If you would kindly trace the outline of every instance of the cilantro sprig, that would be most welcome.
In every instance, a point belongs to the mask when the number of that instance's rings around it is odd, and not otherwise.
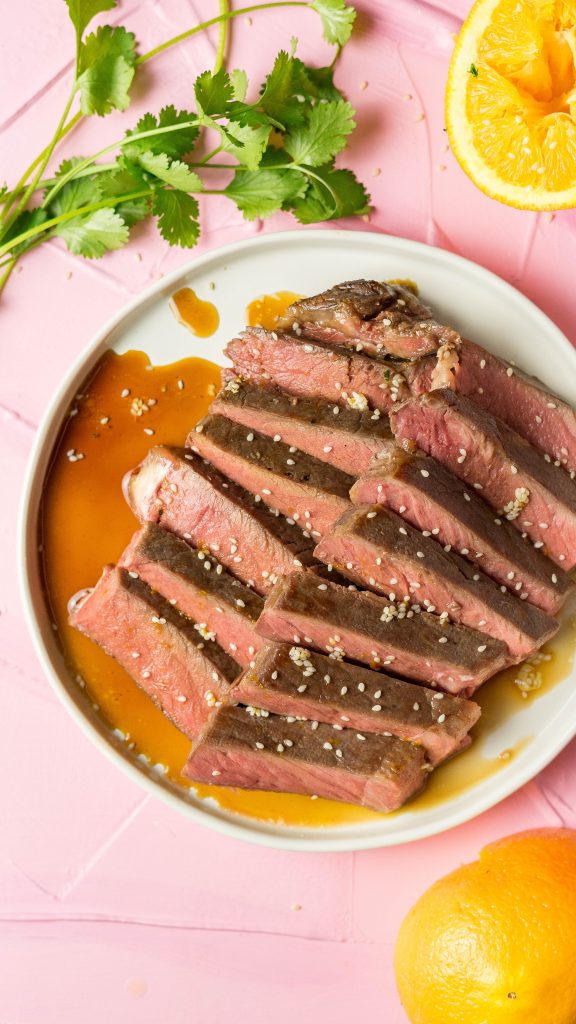
[[[75,73],[68,102],[52,140],[12,190],[0,188],[0,267],[6,268],[0,279],[1,289],[19,256],[54,235],[61,238],[72,253],[93,259],[126,245],[132,225],[152,215],[168,245],[194,247],[200,235],[199,195],[221,194],[234,203],[246,219],[264,218],[284,209],[305,224],[367,212],[370,197],[351,171],[335,167],[335,161],[355,126],[354,111],[334,84],[333,67],[309,68],[295,55],[295,40],[290,51],[281,51],[259,89],[251,88],[246,71],[223,68],[226,40],[225,27],[231,19],[251,11],[283,6],[309,7],[320,15],[326,40],[340,48],[350,35],[356,12],[342,0],[292,0],[231,10],[227,0],[220,0],[220,15],[139,56],[134,35],[121,26],[103,26],[85,35],[94,16],[115,6],[115,0],[65,0],[76,34]],[[130,101],[130,88],[138,66],[156,54],[211,25],[221,24],[216,66],[199,74],[193,86],[194,109],[179,111],[169,104],[156,115],[149,112],[121,137],[92,156],[65,160],[51,179],[43,180],[45,169],[55,147],[81,117],[126,109]],[[202,130],[209,129],[216,143],[207,157],[198,153]],[[221,188],[212,187],[213,172],[229,171],[229,181]],[[31,207],[29,202],[40,192],[40,203]],[[74,101],[81,109],[71,116]]]

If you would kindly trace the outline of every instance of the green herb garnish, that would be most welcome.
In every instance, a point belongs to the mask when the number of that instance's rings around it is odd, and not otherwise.
[[[370,198],[350,170],[336,169],[333,164],[355,126],[353,109],[334,84],[333,67],[308,68],[295,54],[297,40],[292,40],[290,52],[281,51],[257,93],[248,103],[249,83],[245,70],[225,71],[226,25],[237,16],[274,7],[293,6],[310,8],[321,17],[326,40],[340,48],[349,40],[356,11],[343,0],[286,0],[231,10],[228,0],[219,0],[221,14],[163,43],[147,54],[138,55],[134,35],[121,26],[103,26],[86,36],[86,30],[95,15],[114,7],[117,0],[65,0],[76,35],[75,73],[68,101],[52,139],[12,190],[0,189],[0,284],[1,290],[20,255],[53,236],[62,238],[71,252],[92,259],[126,245],[131,226],[149,216],[155,217],[160,234],[171,245],[194,247],[200,234],[198,195],[222,194],[235,203],[247,219],[264,218],[280,210],[291,211],[302,224],[366,213]],[[169,104],[157,114],[148,113],[121,137],[88,158],[66,159],[51,179],[42,179],[55,147],[82,117],[126,110],[130,102],[130,90],[138,67],[165,49],[217,23],[221,26],[215,67],[200,74],[193,85],[194,109],[179,111]],[[217,146],[202,159],[197,151],[200,133],[206,127],[216,133]],[[223,189],[210,188],[210,171],[228,169],[232,178]],[[29,207],[36,194],[43,193],[39,205]],[[75,101],[80,111],[71,115]]]

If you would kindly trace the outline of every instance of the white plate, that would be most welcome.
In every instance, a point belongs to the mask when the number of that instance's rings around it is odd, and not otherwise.
[[[153,362],[164,364],[191,354],[220,362],[223,346],[244,322],[246,303],[258,295],[285,289],[310,295],[337,281],[356,278],[405,278],[417,281],[425,298],[431,301],[440,316],[489,349],[518,363],[576,405],[576,354],[565,337],[539,309],[504,281],[476,265],[450,253],[407,240],[363,232],[309,230],[258,237],[205,254],[158,282],[106,325],[70,371],[42,421],[32,456],[22,506],[21,556],[23,596],[32,633],[44,670],[73,716],[97,745],[149,791],[161,796],[183,814],[220,831],[269,846],[316,851],[361,849],[402,843],[434,834],[470,819],[508,796],[542,769],[576,733],[576,672],[504,721],[485,739],[483,752],[489,758],[529,736],[533,737],[512,761],[495,774],[436,806],[411,810],[378,821],[331,828],[294,828],[261,822],[220,809],[215,803],[190,797],[134,761],[93,713],[83,694],[69,676],[51,628],[41,591],[37,549],[38,506],[49,457],[71,398],[98,359],[109,347],[120,353],[133,348],[145,350]],[[177,287],[187,285],[217,304],[221,319],[217,335],[204,341],[194,340],[175,320],[168,307],[168,298]]]

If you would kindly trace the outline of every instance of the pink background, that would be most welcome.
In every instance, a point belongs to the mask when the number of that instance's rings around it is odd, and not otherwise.
[[[255,1022],[327,1019],[342,1024],[365,1013],[388,1024],[406,1024],[393,983],[392,954],[398,923],[419,894],[439,875],[474,856],[486,841],[537,824],[576,826],[576,746],[567,749],[543,774],[503,804],[462,828],[403,848],[342,855],[305,855],[254,848],[199,828],[144,793],[106,761],[72,723],[45,680],[32,651],[17,594],[15,555],[19,490],[35,429],[59,380],[105,319],[162,274],[191,258],[188,252],[168,249],[152,227],[138,230],[128,249],[91,264],[74,258],[53,242],[26,258],[11,280],[1,307],[0,462],[4,484],[0,528],[0,722],[0,1022],[12,1024],[100,1024],[101,1020],[217,1024],[231,1017]],[[574,214],[542,215],[513,211],[484,198],[463,175],[448,150],[443,125],[443,91],[453,39],[470,0],[361,0],[358,32],[341,60],[337,79],[359,111],[359,125],[347,157],[373,193],[374,213],[365,228],[419,239],[456,251],[496,271],[532,298],[576,341],[573,319]],[[28,0],[5,6],[0,42],[0,176],[11,182],[45,142],[65,100],[73,39],[62,0]],[[83,154],[116,137],[146,109],[191,103],[194,75],[213,63],[214,41],[203,35],[148,64],[129,113],[85,123],[68,142],[66,152]],[[267,11],[234,24],[230,66],[245,66],[256,80],[269,68],[277,49],[297,33],[302,57],[319,63],[331,58],[312,13]],[[143,51],[216,12],[216,0],[121,0],[119,17],[136,33]],[[295,225],[285,216],[266,224],[246,225],[232,206],[210,199],[203,213],[202,249],[252,235],[255,230],[287,230]]]

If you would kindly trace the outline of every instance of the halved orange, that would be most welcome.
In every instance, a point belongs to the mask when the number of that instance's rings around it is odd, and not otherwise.
[[[446,123],[452,150],[464,170],[482,191],[501,202],[524,209],[549,210],[576,206],[576,0],[477,0],[460,32],[450,66],[446,96]]]

